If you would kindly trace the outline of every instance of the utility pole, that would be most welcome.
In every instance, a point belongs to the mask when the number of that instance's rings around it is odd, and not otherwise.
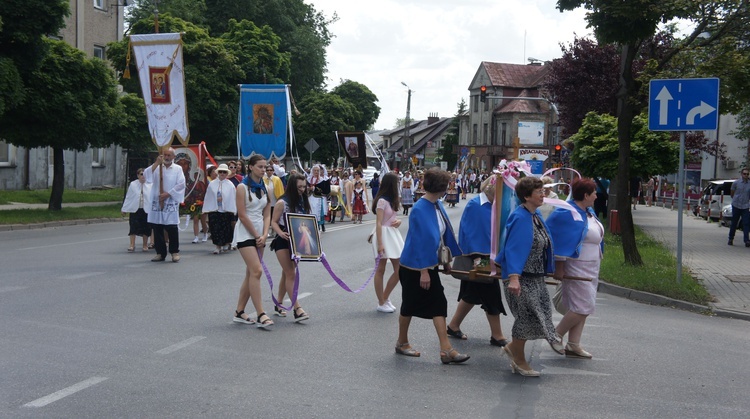
[[[409,89],[408,90],[407,107],[406,112],[405,125],[403,139],[403,145],[402,162],[409,158],[407,154],[409,149],[410,121],[410,107],[411,95],[412,91],[408,85],[403,82],[400,83]]]

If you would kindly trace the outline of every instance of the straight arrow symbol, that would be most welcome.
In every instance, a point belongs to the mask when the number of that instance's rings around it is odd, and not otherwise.
[[[666,86],[663,86],[661,90],[657,96],[656,95],[656,100],[660,102],[659,119],[659,125],[668,125],[668,109],[669,101],[674,99],[673,98]]]

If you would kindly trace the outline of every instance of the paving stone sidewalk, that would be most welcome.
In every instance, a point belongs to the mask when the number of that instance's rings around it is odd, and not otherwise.
[[[712,311],[720,315],[750,320],[750,248],[744,247],[741,228],[735,236],[734,246],[727,245],[728,237],[728,228],[719,226],[717,222],[709,223],[700,218],[685,214],[683,218],[682,260],[683,266],[687,266],[696,277],[702,280],[708,292],[716,298],[711,304]],[[638,205],[633,214],[634,223],[654,238],[664,243],[676,254],[678,211],[654,206]]]

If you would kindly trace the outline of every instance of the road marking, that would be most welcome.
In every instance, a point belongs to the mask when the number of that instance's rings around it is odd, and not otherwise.
[[[84,244],[101,242],[106,241],[120,240],[122,237],[113,237],[113,238],[93,240],[74,242],[63,243],[50,245],[32,247],[16,249],[21,251],[32,250],[64,246],[72,246],[80,244]]]
[[[184,348],[192,344],[200,341],[207,338],[202,336],[195,336],[188,339],[155,352],[164,355],[169,354],[176,351]]]
[[[17,291],[27,289],[25,288],[29,288],[25,286],[7,286],[3,287],[0,287],[0,293],[4,292]]]
[[[543,375],[570,375],[593,376],[609,376],[612,374],[594,372],[592,371],[587,371],[579,369],[559,367],[549,367],[543,364],[542,365],[542,371]]]
[[[329,288],[334,286],[338,284],[334,281],[332,281],[326,284],[322,285],[322,288]]]
[[[93,377],[79,383],[28,403],[23,406],[25,407],[42,407],[85,389],[109,379],[105,377]]]
[[[89,272],[85,273],[72,275],[61,276],[60,279],[71,280],[83,279],[85,278],[102,275],[106,273],[104,272]]]

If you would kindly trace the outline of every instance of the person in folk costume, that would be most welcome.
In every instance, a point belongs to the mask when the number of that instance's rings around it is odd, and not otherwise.
[[[179,208],[185,197],[186,183],[183,170],[181,166],[174,164],[175,150],[170,147],[163,154],[158,156],[152,166],[147,167],[144,171],[146,182],[153,184],[149,201],[150,209],[148,213],[148,220],[154,233],[154,244],[157,255],[151,261],[160,262],[166,259],[168,249],[173,262],[178,262],[180,258],[179,251]],[[165,231],[169,238],[169,248],[167,249],[165,238]]]
[[[343,211],[341,207],[342,202],[341,191],[341,180],[339,179],[338,170],[333,170],[330,180],[331,190],[331,194],[329,195],[330,205],[330,223],[334,224],[336,221],[337,214],[339,210],[342,210],[342,219],[343,217]]]
[[[452,174],[446,194],[445,201],[452,209],[459,201],[459,194],[456,185],[456,179],[454,174]]]
[[[269,166],[264,156],[259,154],[255,154],[250,157],[247,167],[248,171],[242,182],[236,187],[236,195],[238,219],[234,232],[234,242],[245,264],[244,277],[240,290],[236,309],[233,321],[240,323],[249,324],[255,323],[258,328],[266,329],[275,324],[264,311],[261,295],[261,286],[260,281],[263,270],[261,260],[265,248],[269,230],[271,216],[270,195],[263,180],[264,173]],[[244,311],[250,297],[258,317],[254,321]]]
[[[144,174],[144,169],[137,169],[137,179],[131,182],[121,209],[122,214],[129,213],[129,231],[130,245],[127,252],[134,252],[135,246],[135,236],[142,236],[143,240],[143,252],[148,251],[148,241],[151,234],[151,229],[148,223],[148,212],[151,210],[148,204],[148,200],[151,194],[151,184],[146,182]]]
[[[295,264],[291,257],[290,233],[286,224],[286,213],[310,214],[310,205],[307,192],[307,183],[304,176],[296,173],[290,173],[284,195],[277,202],[271,218],[271,226],[276,233],[276,237],[271,244],[271,250],[275,251],[277,258],[282,269],[282,273],[279,281],[278,302],[283,302],[288,290],[290,298],[294,288],[295,276]],[[309,319],[309,315],[302,309],[298,301],[296,301],[293,309],[295,322],[300,322]],[[286,311],[277,306],[273,308],[276,316],[286,317]]]
[[[324,165],[319,164],[314,166],[307,178],[308,185],[312,195],[309,197],[312,213],[316,218],[321,231],[325,232],[325,216],[328,209],[328,202],[327,197],[330,193],[330,182],[327,171]]]
[[[226,164],[221,164],[216,170],[218,177],[210,182],[206,191],[204,200],[203,211],[208,214],[208,222],[212,241],[215,246],[214,254],[218,254],[230,250],[233,237],[233,222],[237,211],[236,206],[236,190],[230,179],[230,170]]]
[[[355,174],[354,188],[352,192],[352,198],[351,202],[353,223],[362,223],[362,215],[367,214],[368,213],[369,201],[363,179],[361,179],[361,172],[356,171]]]
[[[405,171],[402,179],[401,180],[401,203],[403,207],[403,214],[408,216],[409,210],[413,205],[414,203],[413,193],[414,181],[409,171]]]

